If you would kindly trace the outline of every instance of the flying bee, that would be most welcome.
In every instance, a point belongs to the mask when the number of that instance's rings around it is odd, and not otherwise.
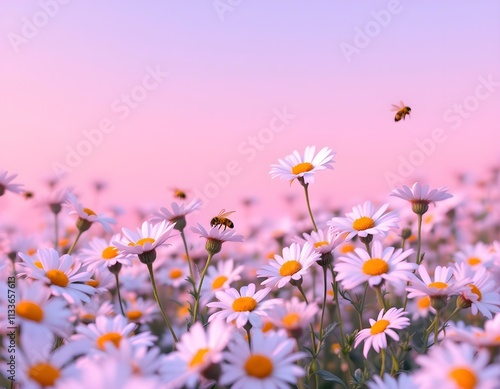
[[[218,215],[218,216],[212,218],[210,223],[211,227],[213,227],[218,226],[219,230],[222,226],[224,226],[224,230],[226,230],[226,228],[234,228],[234,224],[231,220],[226,217],[233,213],[236,211],[225,212],[225,209],[222,209]]]
[[[407,114],[410,118],[411,109],[410,107],[405,105],[401,100],[399,106],[394,104],[392,106],[392,111],[397,111],[395,117],[395,122],[399,122],[402,118],[404,121]]]
[[[174,188],[173,191],[173,196],[182,200],[186,199],[187,198],[187,194],[183,190],[176,188]]]

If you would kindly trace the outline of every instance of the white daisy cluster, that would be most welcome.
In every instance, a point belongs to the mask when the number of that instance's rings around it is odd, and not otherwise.
[[[319,202],[314,183],[333,167],[335,154],[329,147],[308,146],[304,152],[295,151],[271,166],[271,177],[302,184],[288,189],[296,195],[288,201],[301,217],[250,223],[245,215],[213,211],[216,222],[195,217],[202,201],[189,198],[189,191],[176,190],[171,206],[137,211],[139,228],[123,228],[122,211],[115,204],[99,214],[71,189],[53,181],[42,191],[44,200],[22,201],[27,207],[35,205],[42,217],[25,230],[8,220],[0,220],[0,358],[2,366],[0,386],[9,387],[14,374],[18,388],[40,389],[93,388],[111,389],[148,388],[186,389],[218,387],[222,389],[311,387],[426,388],[495,389],[500,385],[500,240],[497,216],[500,212],[500,195],[478,203],[473,196],[451,195],[446,188],[432,189],[421,182],[392,191],[382,202],[369,199],[346,210],[338,203],[334,209]],[[3,197],[25,193],[15,175],[0,170],[0,209]],[[107,186],[100,183],[94,189],[101,205]]]

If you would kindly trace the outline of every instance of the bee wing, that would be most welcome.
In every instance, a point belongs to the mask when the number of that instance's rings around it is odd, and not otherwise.
[[[223,218],[228,216],[235,212],[236,211],[233,211],[225,212],[225,209],[222,209],[218,216],[219,217]]]
[[[392,111],[398,111],[402,108],[394,104],[392,104],[391,112]]]
[[[401,100],[400,103],[400,108],[404,108],[405,106],[404,102]]]

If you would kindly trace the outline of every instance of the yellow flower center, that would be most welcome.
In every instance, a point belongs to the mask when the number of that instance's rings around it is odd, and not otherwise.
[[[348,244],[343,245],[341,249],[341,253],[346,254],[350,252],[354,252],[355,246],[351,244],[347,243]]]
[[[42,265],[41,261],[34,261],[33,264],[38,268],[43,269],[43,265]]]
[[[262,332],[264,332],[264,333],[272,330],[273,328],[274,330],[274,325],[270,322],[268,321],[264,323],[262,328]]]
[[[209,349],[207,348],[203,348],[205,349],[199,349],[189,364],[190,369],[191,368],[204,362],[205,355],[209,352]]]
[[[120,343],[122,336],[121,334],[114,332],[110,332],[100,336],[97,340],[97,345],[101,350],[105,350],[104,346],[107,342],[111,342],[117,347],[115,348],[119,348]]]
[[[418,308],[422,309],[426,309],[430,307],[430,298],[429,296],[425,296],[417,301],[417,304]]]
[[[140,319],[142,316],[143,315],[141,311],[137,310],[131,310],[127,312],[127,318],[132,321],[136,321]]]
[[[273,364],[271,360],[267,357],[263,355],[258,354],[254,354],[249,357],[245,363],[244,368],[247,374],[254,377],[261,379],[265,378],[271,375],[273,371]]]
[[[44,314],[43,310],[41,309],[39,305],[31,301],[24,300],[18,303],[16,307],[16,312],[20,317],[37,322],[41,322],[43,320]]]
[[[303,162],[296,165],[292,168],[292,172],[295,176],[296,175],[310,171],[315,167],[310,163],[308,162]]]
[[[453,379],[456,383],[458,388],[463,389],[471,389],[475,388],[478,380],[474,372],[469,369],[470,368],[464,367],[459,367],[454,369],[450,372],[449,377]]]
[[[87,213],[88,216],[92,216],[93,214],[95,217],[96,213],[95,212],[88,208],[83,208],[83,210],[86,214]]]
[[[28,372],[27,370],[28,375],[31,379],[35,381],[43,387],[50,387],[54,385],[56,381],[61,375],[59,370],[55,367],[48,363],[42,363],[37,363],[29,367]]]
[[[37,250],[33,248],[31,248],[27,250],[27,255],[30,256],[34,255],[35,254]]]
[[[357,219],[353,222],[353,228],[358,231],[362,231],[371,228],[375,226],[375,223],[373,219],[369,217],[365,216],[362,217]]]
[[[372,335],[375,335],[384,332],[390,323],[390,322],[384,319],[380,320],[379,320],[373,324],[370,331]]]
[[[423,223],[425,224],[429,224],[433,222],[434,218],[434,216],[429,214],[423,218]]]
[[[227,280],[228,278],[225,276],[220,276],[216,278],[215,278],[212,283],[212,289],[215,290],[221,288]]]
[[[280,275],[283,276],[290,276],[296,273],[300,270],[302,269],[302,265],[297,261],[295,260],[291,260],[286,262],[281,266],[280,271]]]
[[[480,258],[476,257],[470,257],[469,259],[468,257],[467,263],[472,266],[480,264],[482,262]]]
[[[318,241],[320,242],[315,242],[314,245],[315,248],[318,248],[329,244],[328,243],[327,241]]]
[[[183,273],[182,270],[178,269],[179,268],[175,268],[170,271],[170,278],[175,279],[176,279],[182,276]]]
[[[300,320],[300,316],[296,313],[289,313],[282,318],[282,323],[283,323],[285,327],[292,328],[298,327],[297,326]]]
[[[155,241],[155,239],[151,238],[141,238],[143,239],[139,239],[136,243],[136,245],[140,245],[143,246],[147,243],[154,243]]]
[[[472,284],[467,285],[471,288],[471,292],[477,295],[478,297],[478,301],[481,301],[482,297],[482,294],[478,288],[473,284]]]
[[[118,254],[119,252],[117,248],[112,246],[108,246],[110,247],[106,247],[102,252],[102,258],[107,260],[115,258]]]
[[[69,243],[69,239],[65,238],[61,238],[59,241],[59,245],[60,247],[64,247],[68,245]]]
[[[373,276],[384,274],[388,272],[389,268],[388,263],[383,260],[379,258],[373,258],[364,262],[363,267],[362,269],[365,274]]]
[[[240,297],[236,299],[235,299],[232,305],[233,310],[237,312],[253,311],[257,306],[257,302],[251,297]]]
[[[439,289],[443,289],[448,287],[448,285],[446,283],[437,281],[438,282],[433,282],[429,284],[428,283],[428,287],[433,287]]]
[[[86,284],[95,288],[97,288],[99,285],[99,281],[97,280],[92,279],[88,281],[87,280]]]
[[[56,269],[51,269],[46,272],[46,275],[49,279],[52,284],[57,286],[66,287],[69,282],[69,280],[65,273],[63,271]]]
[[[81,316],[81,320],[84,321],[94,321],[95,319],[95,315],[90,313],[85,313],[87,314],[82,314]]]

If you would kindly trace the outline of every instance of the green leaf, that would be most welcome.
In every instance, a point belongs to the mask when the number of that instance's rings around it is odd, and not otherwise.
[[[315,373],[318,375],[326,381],[339,383],[340,384],[345,388],[347,389],[347,386],[342,379],[332,373],[329,372],[325,370],[319,370]]]

